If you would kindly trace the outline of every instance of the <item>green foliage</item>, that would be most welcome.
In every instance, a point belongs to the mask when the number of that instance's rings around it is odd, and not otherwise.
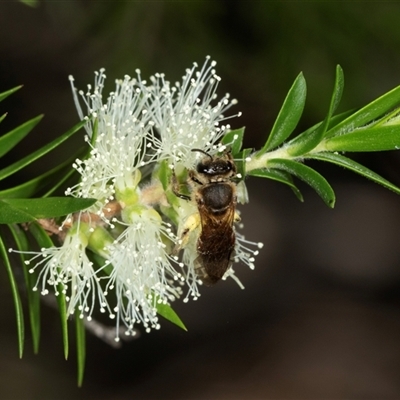
[[[51,142],[34,152],[20,160],[16,162],[1,170],[0,171],[0,180],[4,179],[24,168],[53,150],[64,142],[77,132],[84,126],[86,122],[80,122],[71,129],[66,132]],[[14,132],[19,133],[19,129],[14,129],[13,133]]]
[[[400,194],[400,189],[396,186],[379,175],[372,171],[366,167],[340,154],[324,152],[322,153],[309,155],[308,158],[329,162],[348,169],[359,174],[364,177],[369,179],[393,191],[398,194]]]
[[[30,222],[40,219],[64,216],[77,211],[90,207],[96,201],[93,199],[79,199],[67,197],[55,197],[53,198],[23,199],[10,199],[0,200],[0,224],[8,224]]]
[[[335,195],[332,188],[324,177],[317,172],[313,169],[303,164],[296,161],[285,159],[273,159],[268,164],[270,168],[282,170],[288,173],[297,177],[302,180],[306,183],[310,185],[320,196],[329,207],[333,208],[335,203]]]
[[[306,97],[306,82],[302,73],[297,76],[285,99],[270,133],[261,149],[255,152],[251,149],[242,149],[245,128],[233,130],[227,133],[221,141],[231,152],[235,160],[239,180],[249,176],[271,179],[287,185],[301,202],[303,195],[297,186],[296,179],[303,181],[315,191],[329,207],[333,208],[335,203],[335,192],[326,179],[316,170],[305,164],[309,160],[317,160],[331,163],[357,173],[399,194],[400,188],[369,169],[337,152],[368,152],[400,149],[400,86],[375,100],[357,111],[353,110],[336,114],[344,90],[344,78],[342,68],[337,65],[334,86],[325,118],[313,126],[297,135],[293,134],[303,113]],[[94,199],[59,197],[50,197],[74,172],[70,163],[81,151],[71,158],[51,168],[43,174],[21,184],[0,191],[0,224],[7,225],[20,255],[27,295],[29,316],[34,352],[38,352],[40,337],[40,294],[32,290],[38,278],[36,272],[29,273],[24,255],[29,249],[27,233],[15,224],[28,223],[29,232],[40,248],[54,247],[54,243],[37,220],[61,217],[87,208],[94,204]],[[173,172],[165,159],[154,169],[152,179],[161,181],[160,189],[169,202],[160,206],[164,215],[178,227],[180,221],[178,212],[180,201],[171,190]],[[0,170],[0,181],[28,166],[60,145],[81,129],[88,121],[82,121],[56,139],[25,157]],[[24,341],[24,318],[19,290],[4,242],[0,236],[0,255],[4,263],[10,282],[16,312],[19,355],[23,355]],[[0,158],[8,153],[24,139],[41,120],[43,116],[37,116],[0,137]],[[82,385],[86,358],[85,337],[85,326],[82,312],[78,311],[75,316],[75,326],[77,354],[78,386]],[[59,283],[55,293],[60,315],[65,358],[68,358],[69,350],[66,291],[63,284]],[[159,315],[185,330],[185,326],[171,306],[161,301],[154,295],[152,299]],[[112,271],[112,265],[106,265],[101,255],[89,251],[89,256],[106,275]],[[92,144],[96,139],[98,132],[98,121],[94,119],[93,126]],[[0,101],[16,91],[18,87],[0,94]],[[187,178],[188,172],[184,170],[178,178],[182,182]],[[6,118],[5,114],[0,117],[0,122]]]
[[[23,312],[22,305],[16,281],[4,243],[0,236],[0,256],[6,268],[7,273],[9,278],[14,304],[16,315],[17,327],[18,345],[19,355],[21,359],[23,355],[24,343],[25,332]]]
[[[222,143],[230,147],[230,149],[234,157],[240,152],[242,146],[245,128],[241,128],[239,129],[231,130],[222,138],[221,143]]]
[[[37,7],[39,5],[39,1],[37,0],[18,0],[22,3],[33,8],[33,7]]]
[[[334,115],[342,96],[344,85],[344,77],[341,67],[337,66],[334,86],[327,114],[324,120],[296,136],[288,142],[284,142],[291,134],[299,119],[304,106],[305,96],[305,82],[301,74],[297,77],[285,100],[277,119],[266,142],[260,151],[255,152],[246,163],[245,169],[248,175],[276,180],[289,186],[300,200],[303,200],[299,190],[294,184],[291,177],[295,176],[309,185],[315,190],[328,206],[333,207],[335,202],[334,191],[325,178],[313,169],[303,164],[305,160],[312,159],[324,161],[341,166],[359,174],[399,194],[399,188],[374,172],[344,156],[337,153],[345,151],[352,152],[368,152],[400,149],[400,86],[383,95],[357,111],[350,111]]]
[[[43,117],[43,115],[39,115],[39,116],[32,119],[12,130],[6,134],[0,137],[0,158],[9,151],[23,139],[40,121]]]
[[[76,339],[77,357],[77,382],[79,387],[82,386],[84,374],[86,357],[86,335],[84,321],[80,316],[81,313],[78,309],[75,314]]]
[[[57,289],[56,297],[61,323],[61,327],[63,340],[64,356],[67,360],[69,352],[68,329],[67,318],[68,318],[66,302],[66,298],[64,288],[62,283],[59,283]],[[32,235],[40,248],[49,248],[54,246],[53,242],[43,228],[37,223],[33,223],[29,225],[29,230]]]
[[[388,126],[384,126],[360,128],[339,136],[335,136],[326,140],[325,143],[325,148],[329,151],[369,152],[400,149],[400,130],[399,125],[390,125]]]
[[[304,108],[306,97],[306,82],[302,73],[300,73],[294,82],[286,97],[269,136],[265,144],[258,154],[262,154],[275,148],[281,144],[292,134],[300,119]]]
[[[26,294],[28,298],[28,303],[29,317],[32,336],[33,348],[34,353],[37,354],[39,350],[40,334],[40,292],[32,290],[37,280],[37,273],[29,273],[27,264],[25,263],[26,259],[26,255],[24,253],[20,253],[21,263],[23,270],[25,285],[27,289]],[[21,252],[29,251],[29,244],[25,232],[17,225],[8,225],[17,248]]]
[[[182,321],[170,305],[162,303],[157,300],[155,304],[157,311],[157,313],[161,316],[179,327],[184,330],[187,331],[186,327]]]
[[[291,188],[298,199],[303,202],[304,200],[302,195],[300,191],[294,184],[293,179],[291,174],[283,169],[273,169],[271,168],[267,169],[259,168],[261,169],[256,169],[249,171],[248,175],[251,176],[271,179],[283,183],[287,185]]]
[[[47,197],[69,177],[73,171],[71,163],[78,153],[74,157],[50,169],[45,173],[24,183],[0,191],[0,223],[8,226],[14,240],[14,245],[20,252],[26,252],[29,248],[26,232],[19,228],[16,223],[30,222],[29,231],[41,248],[54,246],[52,241],[40,225],[35,223],[36,219],[58,217],[73,213],[88,207],[94,203],[94,199],[79,199],[64,197]],[[29,316],[34,352],[38,353],[40,337],[40,293],[31,289],[35,286],[37,277],[35,273],[30,274],[25,263],[25,256],[21,253],[20,255],[27,295]],[[44,156],[64,142],[81,129],[87,121],[82,121],[66,132],[51,142],[27,156],[0,170],[0,181],[29,166],[35,161]],[[12,266],[2,238],[0,236],[0,255],[6,268],[9,279],[16,312],[19,356],[22,357],[24,345],[24,321],[22,304]],[[0,157],[6,155],[25,138],[41,120],[43,116],[40,115],[18,126],[0,137]],[[64,346],[64,357],[68,358],[68,336],[66,300],[61,283],[56,297],[59,308]],[[0,94],[0,102],[21,88],[20,86]],[[78,364],[79,378],[81,382],[83,376],[83,370],[82,355]],[[29,198],[36,195],[43,189],[52,186],[41,198]],[[4,120],[7,114],[0,116],[0,122]],[[78,340],[78,347],[82,349],[82,343]]]
[[[299,156],[308,153],[320,143],[327,130],[334,112],[339,104],[343,92],[344,84],[344,79],[343,72],[340,66],[337,66],[335,83],[328,112],[323,122],[319,124],[315,130],[308,131],[298,136],[289,143],[288,153],[292,156]]]

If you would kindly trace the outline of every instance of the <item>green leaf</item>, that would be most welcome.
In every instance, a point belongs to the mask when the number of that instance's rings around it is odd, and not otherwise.
[[[33,7],[37,7],[39,5],[39,1],[37,0],[18,0],[22,3],[28,6]]]
[[[254,169],[249,172],[248,175],[256,177],[266,178],[274,180],[285,184],[289,186],[293,191],[298,199],[302,202],[304,201],[303,197],[299,189],[294,185],[293,180],[290,174],[285,171],[280,170],[268,169]]]
[[[235,157],[240,151],[242,146],[244,133],[245,129],[244,127],[238,129],[229,131],[226,135],[222,138],[221,143],[231,148],[232,155]]]
[[[288,147],[288,153],[294,157],[302,155],[307,153],[317,146],[321,141],[330,123],[332,116],[340,101],[343,92],[344,80],[343,71],[339,64],[336,69],[336,74],[335,83],[328,112],[324,120],[320,126],[306,135],[300,135],[290,142],[290,147]]]
[[[398,194],[400,194],[400,188],[399,188],[379,175],[362,165],[342,155],[334,153],[322,152],[323,153],[314,154],[307,156],[307,158],[319,160],[329,162],[341,166],[359,174],[383,186],[388,189],[393,191]]]
[[[67,179],[76,171],[71,166],[73,160],[77,158],[78,152],[77,154],[61,164],[43,174],[24,183],[14,187],[0,191],[0,198],[28,198],[36,194],[47,186],[55,181],[57,182],[43,197],[48,197],[49,193],[53,192]],[[68,166],[68,171],[61,171],[66,169]],[[56,177],[59,173],[60,177]]]
[[[99,119],[97,118],[94,119],[94,120],[91,138],[90,139],[90,143],[92,147],[88,147],[87,153],[85,158],[86,158],[90,157],[90,153],[93,147],[96,147],[95,144],[97,140],[98,134],[98,123]]]
[[[68,168],[65,172],[61,175],[63,176],[59,178],[57,183],[52,186],[46,193],[42,195],[43,198],[51,196],[54,192],[71,178],[73,174],[78,174],[76,170],[75,169],[71,167],[73,159],[74,161],[87,153],[87,148],[83,148],[79,150],[73,155],[73,157],[65,161],[65,163],[61,164],[57,167],[55,168],[62,168],[64,165],[69,167]]]
[[[40,122],[44,115],[40,115],[26,122],[14,129],[0,137],[0,158],[14,147]]]
[[[288,142],[288,146],[287,149],[290,154],[295,153],[295,151],[290,149],[290,148],[294,142],[295,146],[297,142],[300,146],[300,144],[307,141],[309,136],[314,136],[312,135],[318,134],[314,131],[319,131],[324,121],[321,121],[309,128],[305,131],[301,133],[292,140]],[[328,128],[334,126],[339,123],[345,119],[350,115],[354,113],[354,110],[349,110],[334,116],[330,120]]]
[[[89,207],[95,203],[96,199],[90,199],[67,197],[55,197],[51,198],[23,199],[6,199],[0,200],[0,224],[4,224],[30,222],[37,219],[63,216]]]
[[[27,270],[29,269],[25,262],[26,258],[25,254],[20,253],[21,263],[23,270],[26,287],[26,291],[28,300],[29,317],[32,335],[33,349],[35,354],[37,354],[39,349],[40,335],[40,293],[32,290],[35,285],[37,280],[37,274],[32,274]],[[29,251],[29,244],[25,232],[20,229],[17,225],[9,225],[9,228],[19,251],[24,252]]]
[[[44,198],[46,198],[50,196],[60,187],[66,182],[70,179],[73,174],[78,173],[72,168],[70,168],[57,183],[49,189],[46,193],[41,196]]]
[[[6,98],[10,95],[14,93],[20,89],[21,87],[22,89],[22,85],[18,86],[7,91],[2,93],[0,93],[0,101],[4,100]]]
[[[86,335],[84,322],[83,318],[80,318],[80,312],[78,309],[75,314],[76,336],[77,360],[77,377],[78,387],[81,387],[83,382],[85,366],[86,354]]]
[[[336,74],[334,88],[331,99],[328,115],[331,117],[336,110],[340,102],[343,93],[344,85],[344,76],[343,71],[340,65],[336,65]],[[329,124],[329,119],[326,125],[328,126]]]
[[[72,128],[62,135],[53,141],[44,146],[38,150],[18,161],[1,170],[0,171],[0,180],[1,180],[11,175],[25,167],[29,165],[55,148],[65,141],[80,129],[87,121],[81,121]]]
[[[340,151],[363,152],[379,151],[400,149],[400,125],[390,125],[388,126],[382,126],[355,130],[350,133],[330,138],[325,140],[325,148],[329,151]]]
[[[297,125],[299,121],[303,111],[306,98],[306,82],[302,73],[300,73],[293,84],[287,95],[270,134],[267,141],[259,153],[260,155],[282,144],[291,134]]]
[[[344,134],[357,128],[367,124],[373,121],[379,117],[392,110],[392,109],[400,104],[400,85],[384,95],[373,101],[332,128],[324,135],[328,138]]]
[[[6,118],[7,114],[8,113],[4,113],[4,114],[0,116],[0,123]]]
[[[293,175],[302,180],[313,188],[329,207],[333,208],[335,203],[335,195],[333,190],[325,178],[316,171],[309,167],[296,161],[284,159],[273,159],[268,161],[267,168],[274,168],[285,171]]]
[[[170,184],[172,174],[172,170],[169,168],[167,160],[163,160],[159,165],[157,175],[162,185],[164,190],[167,190]]]
[[[187,329],[179,317],[170,305],[161,303],[159,303],[157,297],[156,300],[156,304],[155,304],[157,311],[157,313],[161,316],[179,327],[184,330],[187,331]]]
[[[23,355],[24,343],[24,332],[25,334],[24,324],[23,311],[21,301],[18,290],[17,285],[12,269],[4,243],[0,236],[0,257],[2,258],[5,265],[10,282],[16,315],[19,356],[21,359]]]
[[[69,349],[68,332],[67,317],[68,319],[67,311],[65,291],[64,285],[60,282],[57,287],[56,301],[57,301],[60,316],[63,341],[64,353],[65,359],[68,359]],[[49,248],[54,246],[54,244],[48,235],[44,230],[38,223],[34,222],[29,225],[29,230],[33,237],[34,237],[40,248]]]

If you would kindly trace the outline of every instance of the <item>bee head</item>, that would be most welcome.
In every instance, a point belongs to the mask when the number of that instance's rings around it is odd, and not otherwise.
[[[235,167],[233,161],[226,154],[221,157],[216,156],[214,157],[208,153],[202,150],[198,149],[194,149],[191,151],[197,151],[202,153],[208,156],[201,160],[197,165],[196,169],[198,173],[207,175],[208,176],[226,175],[230,173],[235,171]]]

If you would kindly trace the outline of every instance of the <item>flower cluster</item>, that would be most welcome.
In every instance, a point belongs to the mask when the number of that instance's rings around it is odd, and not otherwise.
[[[172,180],[183,186],[189,171],[194,169],[206,152],[211,157],[226,150],[220,139],[231,129],[224,114],[234,102],[227,94],[218,100],[216,92],[220,79],[215,72],[215,63],[208,59],[199,70],[196,64],[186,72],[181,81],[173,85],[160,73],[146,81],[141,78],[140,71],[136,70],[136,77],[125,76],[123,80],[117,80],[115,90],[104,101],[103,89],[106,76],[103,69],[96,73],[94,86],[88,85],[86,92],[78,91],[70,77],[75,102],[80,118],[86,120],[87,141],[91,151],[86,158],[74,161],[73,166],[81,177],[79,183],[66,191],[66,195],[97,199],[91,208],[67,218],[59,228],[65,232],[62,244],[58,247],[43,249],[27,262],[32,266],[30,271],[38,273],[37,285],[45,296],[52,287],[56,295],[61,289],[67,295],[69,314],[77,313],[82,318],[91,319],[96,309],[116,321],[116,340],[119,340],[119,326],[126,325],[125,334],[134,334],[134,324],[141,323],[147,331],[159,327],[157,309],[160,304],[169,304],[179,297],[198,299],[201,282],[196,271],[197,246],[196,241],[201,227],[196,227],[188,239],[183,242],[181,234],[189,217],[198,214],[196,203],[175,195]],[[234,261],[241,261],[254,269],[254,257],[261,245],[246,241],[242,235],[236,233]],[[241,285],[232,268],[228,268],[223,278],[232,277]]]

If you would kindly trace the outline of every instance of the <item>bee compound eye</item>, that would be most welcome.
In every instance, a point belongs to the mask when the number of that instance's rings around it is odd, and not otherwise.
[[[198,173],[206,173],[207,171],[207,166],[202,163],[200,163],[198,164],[196,169]]]

